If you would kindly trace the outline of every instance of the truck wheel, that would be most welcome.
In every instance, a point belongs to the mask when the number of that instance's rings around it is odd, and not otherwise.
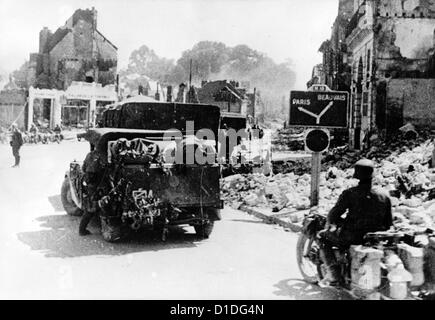
[[[108,219],[105,217],[101,217],[100,215],[101,228],[101,232],[104,240],[108,242],[115,242],[121,239],[121,229],[119,226],[115,226],[111,223],[109,223]]]
[[[218,221],[222,220],[221,214],[221,210],[220,209],[208,207],[206,211],[209,219],[213,221]]]
[[[204,239],[208,239],[213,230],[214,225],[214,221],[209,221],[204,224],[198,225],[194,225],[194,227],[196,234],[200,237]]]
[[[66,178],[65,179],[62,185],[61,192],[61,201],[65,210],[66,211],[68,215],[75,216],[81,216],[83,213],[81,209],[75,204],[71,196],[71,190],[69,180],[70,179]]]

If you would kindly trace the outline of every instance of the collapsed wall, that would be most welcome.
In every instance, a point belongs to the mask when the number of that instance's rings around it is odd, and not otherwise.
[[[394,131],[398,129],[402,123],[411,123],[417,127],[435,128],[435,79],[417,79],[406,78],[402,79],[392,79],[387,82],[386,90],[387,116],[387,131]]]

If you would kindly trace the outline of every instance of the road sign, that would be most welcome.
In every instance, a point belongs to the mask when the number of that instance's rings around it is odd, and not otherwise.
[[[319,202],[320,179],[321,163],[321,152],[322,152],[328,149],[330,141],[330,135],[328,129],[310,129],[305,131],[305,149],[312,152],[311,171],[311,190],[310,197],[311,207],[318,206]]]
[[[347,92],[335,91],[291,91],[290,96],[290,111],[289,126],[312,127],[337,128],[346,128],[348,125],[347,121],[348,115],[348,107],[349,95]]]
[[[322,129],[310,129],[305,132],[305,147],[307,151],[316,152],[322,152],[328,149],[330,141],[330,135],[328,130]]]

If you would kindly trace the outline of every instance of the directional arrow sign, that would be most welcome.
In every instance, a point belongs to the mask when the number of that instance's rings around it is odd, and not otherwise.
[[[349,96],[347,92],[333,91],[320,92],[306,91],[292,91],[290,95],[290,114],[289,125],[292,126],[315,127],[336,128],[346,128],[348,124],[347,125],[348,104]]]

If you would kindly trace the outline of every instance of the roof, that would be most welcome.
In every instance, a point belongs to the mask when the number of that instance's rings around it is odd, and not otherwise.
[[[109,40],[98,30],[95,31],[106,41],[116,50],[118,50],[118,47],[116,46]]]
[[[71,32],[71,30],[66,28],[58,28],[54,34],[50,37],[50,41],[48,42],[47,49],[49,53],[69,32]]]
[[[229,112],[221,112],[221,117],[224,118],[241,118],[245,119],[247,118],[246,115],[241,114],[237,113]]]
[[[320,52],[324,52],[328,50],[330,47],[330,40],[325,40],[321,45],[318,51]]]
[[[151,97],[142,95],[138,95],[126,99],[120,102],[122,104],[131,103],[135,103],[152,102],[158,102],[158,101]]]
[[[203,85],[203,87],[198,89],[198,95],[199,101],[207,101],[212,97],[213,97],[218,93],[224,89],[232,93],[238,99],[242,100],[243,98],[242,94],[234,87],[228,82],[225,80],[217,80],[219,81],[215,81],[207,82],[207,83]]]
[[[48,45],[48,52],[52,50],[69,32],[72,32],[72,30],[65,26],[64,26],[57,29],[55,33],[51,36]],[[75,26],[79,20],[83,20],[93,24],[93,17],[94,13],[93,10],[88,9],[82,10],[84,9],[79,9],[74,12],[72,17],[72,21],[73,21],[72,25]],[[119,49],[100,32],[101,31],[96,30],[96,32],[116,50]]]

